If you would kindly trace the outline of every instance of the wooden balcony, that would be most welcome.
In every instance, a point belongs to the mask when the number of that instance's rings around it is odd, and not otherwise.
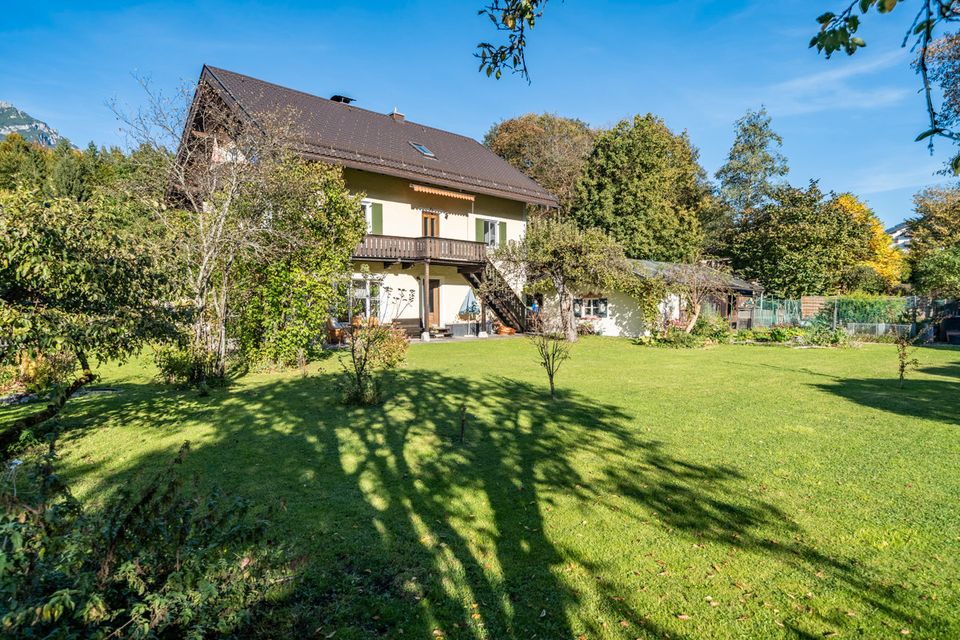
[[[487,247],[485,243],[434,237],[405,237],[368,234],[353,253],[354,259],[405,263],[428,261],[439,264],[466,265],[483,265],[487,256]]]

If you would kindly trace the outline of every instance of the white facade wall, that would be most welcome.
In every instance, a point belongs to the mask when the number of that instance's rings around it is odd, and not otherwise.
[[[626,293],[615,291],[599,293],[593,293],[575,296],[579,299],[594,298],[602,298],[607,300],[607,317],[600,317],[584,315],[577,319],[578,322],[590,322],[601,336],[637,338],[650,333],[650,327],[645,325],[637,301]],[[658,321],[673,321],[680,319],[681,301],[677,294],[668,294],[658,305]],[[547,312],[553,312],[556,303],[549,300],[545,303]]]
[[[421,316],[421,284],[424,273],[423,265],[418,264],[408,269],[397,267],[384,269],[374,263],[369,265],[370,273],[383,276],[380,304],[380,320],[385,323],[398,319],[415,319]],[[440,280],[440,318],[441,326],[457,320],[460,309],[470,293],[471,287],[454,266],[430,265],[430,280]],[[411,290],[413,300],[409,303]]]
[[[649,333],[649,327],[645,325],[637,301],[625,293],[614,291],[600,295],[588,297],[603,297],[607,299],[607,316],[602,318],[592,317],[582,317],[581,320],[591,322],[601,335],[619,337],[638,337]],[[658,304],[658,319],[671,321],[680,319],[680,298],[675,294],[668,294],[668,296]]]

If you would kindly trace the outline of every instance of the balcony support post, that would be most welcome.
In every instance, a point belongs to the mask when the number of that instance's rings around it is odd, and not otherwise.
[[[480,304],[480,325],[478,328],[478,337],[483,338],[489,337],[486,329],[487,323],[486,308],[486,304],[481,297]]]
[[[421,339],[426,342],[430,340],[429,321],[429,306],[430,284],[430,263],[428,259],[424,263],[424,273],[421,291],[421,296],[422,328]]]

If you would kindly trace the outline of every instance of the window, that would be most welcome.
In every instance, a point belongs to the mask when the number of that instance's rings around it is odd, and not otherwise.
[[[339,321],[348,322],[357,316],[363,319],[374,318],[379,318],[380,313],[381,283],[379,279],[358,277],[351,280],[350,284],[345,287],[343,282],[337,286],[337,294],[338,300],[333,314]]]
[[[373,233],[373,203],[368,201],[364,201],[360,204],[362,209],[366,223],[366,232],[369,234]]]
[[[607,317],[608,302],[606,298],[579,298],[574,300],[574,313],[575,317],[582,318],[588,317],[603,318]]]
[[[497,247],[499,243],[498,236],[498,225],[497,221],[491,220],[483,220],[483,242],[490,247]]]
[[[424,156],[430,158],[436,158],[436,155],[427,147],[423,144],[411,141],[409,144],[420,153]]]

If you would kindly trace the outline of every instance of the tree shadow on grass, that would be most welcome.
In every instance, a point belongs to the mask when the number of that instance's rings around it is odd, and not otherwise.
[[[808,542],[806,532],[773,503],[757,498],[744,499],[741,473],[730,467],[695,465],[673,458],[654,443],[649,442],[642,466],[629,472],[619,471],[609,473],[604,484],[610,491],[652,511],[652,515],[665,530],[690,536],[699,543],[713,543],[772,559],[812,582],[828,580],[834,590],[844,593],[851,608],[882,613],[885,618],[906,628],[941,632],[950,626],[949,622],[918,609],[915,596],[895,584],[876,579],[855,557],[844,558],[827,554]],[[850,618],[811,609],[807,612],[826,625],[815,631],[810,630],[810,621],[798,615],[783,626],[795,637],[823,637],[824,630],[851,629]]]
[[[638,526],[649,517],[670,534],[765,554],[810,573],[827,567],[854,597],[902,623],[921,628],[893,593],[870,581],[852,561],[830,558],[799,541],[803,534],[777,506],[743,490],[745,478],[732,467],[693,464],[672,455],[662,444],[641,438],[632,417],[619,408],[569,391],[552,403],[541,387],[502,378],[460,378],[419,370],[398,372],[388,386],[385,406],[355,409],[337,404],[333,374],[281,380],[215,393],[206,399],[179,392],[158,393],[152,384],[130,389],[119,398],[90,400],[70,438],[98,425],[132,425],[168,439],[170,446],[135,457],[121,470],[104,476],[90,492],[93,496],[165,464],[179,443],[178,428],[192,421],[212,425],[185,464],[202,478],[276,510],[275,542],[295,546],[301,573],[294,589],[276,595],[252,616],[251,629],[265,636],[323,637],[336,631],[336,640],[381,637],[498,639],[595,637],[612,634],[598,616],[580,615],[585,601],[599,602],[603,614],[629,625],[623,637],[683,637],[682,633],[633,608],[610,583],[597,579],[572,584],[565,576],[571,562],[598,576],[607,569],[589,554],[573,552],[547,533],[555,501],[569,498],[625,512]],[[465,442],[459,442],[460,408],[469,410]],[[77,464],[73,473],[97,474],[95,462]]]
[[[947,365],[939,366],[924,366],[920,367],[919,371],[931,375],[960,379],[960,362]]]
[[[816,388],[864,406],[908,417],[935,421],[950,424],[960,424],[960,384],[956,381],[940,379],[916,378],[908,374],[901,387],[897,378],[836,378],[831,382],[816,384]],[[948,377],[955,368],[960,372],[960,367],[932,367],[921,369],[924,373]]]

